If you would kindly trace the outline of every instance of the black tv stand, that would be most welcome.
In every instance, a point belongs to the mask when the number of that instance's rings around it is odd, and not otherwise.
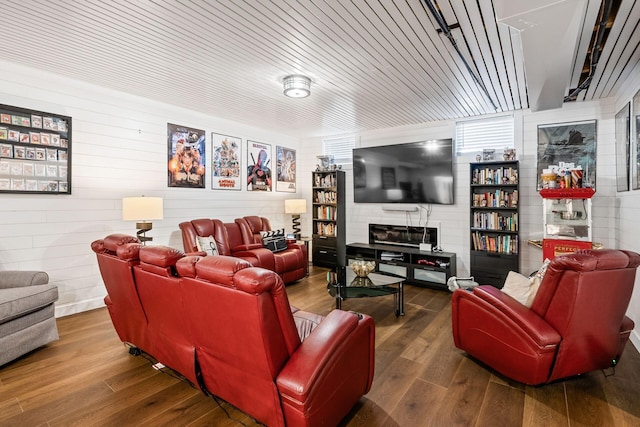
[[[421,251],[417,248],[403,246],[384,244],[350,243],[346,247],[347,264],[351,260],[370,260],[376,262],[376,271],[398,275],[406,278],[406,282],[415,285],[442,290],[448,290],[447,281],[451,276],[456,274],[456,253],[442,252]]]

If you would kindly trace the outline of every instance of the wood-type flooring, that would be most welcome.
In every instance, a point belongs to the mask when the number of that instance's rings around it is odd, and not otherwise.
[[[640,354],[630,343],[615,372],[597,371],[546,386],[532,387],[510,381],[474,360],[454,346],[451,334],[451,293],[405,285],[405,316],[394,317],[392,297],[352,299],[343,302],[343,309],[368,313],[376,320],[376,369],[372,388],[340,424],[351,427],[436,426],[463,426],[490,427],[501,426],[588,427],[640,426]],[[253,426],[261,424],[224,402],[216,402],[165,370],[155,370],[147,358],[131,356],[115,334],[106,307],[57,319],[61,339],[0,368],[0,426],[128,426],[133,425],[166,426]],[[312,268],[310,276],[286,288],[291,304],[306,310],[326,314],[334,308],[334,301],[326,292],[326,269]]]

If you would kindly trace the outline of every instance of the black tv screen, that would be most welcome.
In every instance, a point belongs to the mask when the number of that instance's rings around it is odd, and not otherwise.
[[[354,203],[405,203],[454,204],[453,145],[452,139],[438,139],[411,143],[353,149]]]

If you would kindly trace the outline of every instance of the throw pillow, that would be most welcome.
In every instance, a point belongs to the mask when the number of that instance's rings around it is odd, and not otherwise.
[[[527,277],[516,272],[510,271],[505,281],[502,291],[530,309],[541,282],[546,272],[550,260],[546,259],[542,266],[538,270]]]
[[[513,271],[509,271],[503,287],[502,292],[510,296],[525,306],[530,296],[532,282],[530,278],[528,277]]]
[[[196,238],[196,245],[199,251],[205,251],[209,255],[219,255],[215,239],[211,236],[206,237],[198,236]]]
[[[284,228],[276,230],[268,231],[262,231],[260,232],[262,239],[263,246],[273,252],[278,252],[287,249],[287,244],[285,236]]]

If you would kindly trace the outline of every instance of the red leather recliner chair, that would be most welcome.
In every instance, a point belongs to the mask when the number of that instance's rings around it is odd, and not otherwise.
[[[304,277],[308,272],[308,257],[307,246],[303,243],[298,243],[294,240],[288,240],[286,250],[275,253],[275,270],[283,279],[285,283],[291,283]],[[263,217],[255,216],[247,216],[235,219],[235,223],[240,226],[242,236],[245,244],[250,244],[255,243],[262,244],[262,240],[261,231],[271,231],[272,228],[268,219]]]
[[[104,301],[108,309],[114,327],[121,341],[127,343],[153,355],[153,346],[148,331],[148,321],[140,300],[134,278],[132,267],[139,264],[139,249],[142,245],[136,237],[123,234],[113,234],[92,242],[91,247],[96,254],[98,264],[107,292]]]
[[[530,309],[519,303],[493,286],[483,285],[467,290],[456,290],[452,297],[452,326],[455,345],[507,377],[526,384],[537,385],[599,369],[606,369],[618,362],[634,325],[625,315],[633,289],[637,268],[640,264],[640,255],[634,252],[615,250],[587,250],[556,257],[551,261]]]
[[[165,246],[144,246],[139,251],[140,261],[138,265],[133,267],[134,276],[140,298],[148,320],[147,330],[154,344],[154,349],[151,355],[158,361],[183,375],[194,385],[198,384],[196,375],[197,371],[194,357],[196,345],[193,338],[190,325],[191,308],[184,303],[183,284],[177,274],[176,263],[186,256],[182,251]]]
[[[335,309],[316,326],[308,335],[301,338],[286,293],[282,279],[274,272],[252,267],[247,263],[236,258],[222,256],[204,257],[190,256],[177,261],[176,268],[183,281],[182,291],[185,305],[189,308],[190,327],[196,347],[196,353],[202,373],[201,388],[220,397],[269,426],[304,426],[337,425],[359,399],[370,390],[374,372],[375,325],[369,316]]]

